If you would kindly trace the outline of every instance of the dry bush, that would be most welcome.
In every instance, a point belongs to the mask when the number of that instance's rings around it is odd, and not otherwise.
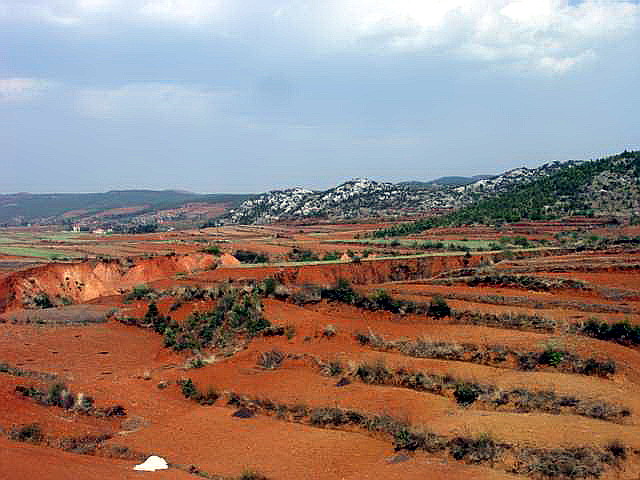
[[[271,370],[279,368],[282,364],[286,356],[284,353],[278,350],[274,349],[274,350],[263,352],[258,356],[257,365],[262,368]]]

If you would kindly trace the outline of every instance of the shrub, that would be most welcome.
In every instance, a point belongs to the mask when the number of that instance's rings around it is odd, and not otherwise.
[[[612,440],[605,446],[605,450],[609,452],[615,459],[625,460],[627,456],[627,449],[625,445],[619,440]]]
[[[540,354],[538,361],[540,364],[553,366],[556,367],[563,361],[565,354],[563,351],[555,350],[552,346],[548,346],[542,354]]]
[[[331,338],[337,335],[337,330],[335,326],[331,324],[324,326],[322,336],[326,338]]]
[[[197,369],[202,368],[206,365],[205,363],[200,356],[197,356],[192,358],[187,361],[186,368],[191,369]]]
[[[186,380],[179,380],[178,383],[180,385],[183,396],[188,399],[195,401],[202,405],[213,405],[220,396],[218,392],[214,388],[209,388],[206,393],[200,392],[194,382],[190,378]]]
[[[124,300],[128,302],[135,300],[152,299],[157,297],[157,292],[152,288],[146,285],[133,286],[132,291],[125,295]]]
[[[75,403],[75,399],[65,384],[61,383],[53,383],[49,388],[47,392],[45,397],[44,402],[49,405],[61,407],[67,409],[72,407]]]
[[[455,389],[454,396],[458,404],[463,405],[469,405],[475,402],[480,394],[480,389],[475,385],[467,383],[457,383]]]
[[[335,285],[329,288],[322,289],[321,294],[321,298],[322,298],[349,304],[354,304],[359,295],[353,289],[347,280],[339,279]]]
[[[238,479],[239,480],[268,480],[266,476],[263,475],[258,472],[251,470],[247,470],[242,473]]]
[[[158,333],[163,333],[171,320],[169,317],[165,317],[161,315],[155,302],[149,303],[149,305],[144,317],[144,322],[149,325]]]
[[[206,393],[199,393],[196,398],[199,404],[204,405],[212,405],[216,402],[220,395],[216,390],[211,387],[207,389]]]
[[[428,315],[437,318],[442,318],[451,315],[451,309],[443,297],[439,296],[434,296],[431,301],[428,310]]]
[[[449,442],[449,450],[452,456],[457,460],[464,460],[469,463],[481,463],[494,461],[500,453],[500,448],[490,435],[484,434],[475,439],[462,437],[456,437]]]
[[[296,328],[295,326],[291,324],[287,324],[284,328],[284,334],[288,340],[291,340],[296,334]]]
[[[276,293],[276,287],[278,286],[278,282],[275,278],[271,277],[268,277],[263,280],[261,289],[264,295],[268,297],[268,296],[273,295]]]
[[[542,450],[538,449],[523,449],[519,454],[513,472],[531,476],[536,478],[540,476],[548,478],[569,479],[595,477],[599,477],[604,471],[603,463],[609,463],[608,459],[595,450],[586,448],[571,448],[567,449]]]
[[[110,417],[118,416],[118,417],[122,416],[126,416],[126,411],[124,407],[120,405],[115,405],[110,407],[99,409],[99,416]]]
[[[389,293],[382,289],[377,289],[370,298],[373,305],[376,309],[391,311],[395,311],[398,309],[398,305],[394,300]]]
[[[63,438],[60,443],[60,447],[65,451],[81,454],[93,454],[101,443],[111,438],[111,435],[105,434],[100,435],[86,435],[79,437]]]
[[[358,367],[355,374],[359,379],[365,383],[383,385],[389,383],[392,377],[391,373],[387,368],[383,360],[379,359],[373,364],[362,363]]]
[[[217,256],[221,255],[221,249],[216,245],[210,245],[206,247],[204,247],[201,251],[201,252]]]
[[[332,376],[337,376],[341,374],[344,370],[342,365],[338,360],[333,360],[322,366],[322,372],[327,375]]]
[[[8,434],[10,439],[16,441],[34,443],[41,443],[44,439],[44,435],[41,428],[38,424],[33,423],[33,424],[24,425],[11,428]]]
[[[413,451],[424,448],[426,441],[425,435],[414,431],[407,427],[403,427],[395,432],[393,440],[395,450],[404,450]]]
[[[311,411],[310,418],[311,424],[317,426],[324,426],[329,425],[338,426],[343,425],[349,422],[348,418],[341,409],[328,407],[318,408]]]
[[[340,259],[340,256],[338,252],[327,252],[322,258],[323,261],[335,261]]]
[[[280,367],[286,357],[284,353],[278,350],[274,350],[263,352],[259,355],[257,363],[260,367],[267,369],[276,369]]]
[[[267,256],[261,253],[251,251],[247,250],[236,250],[234,253],[235,258],[237,258],[240,262],[245,263],[249,263],[253,264],[258,263],[265,263],[269,260]]]
[[[627,321],[610,324],[606,322],[602,322],[596,318],[590,318],[587,322],[577,327],[578,333],[596,338],[602,340],[615,342],[627,345],[640,345],[640,325],[633,326]]]
[[[604,377],[615,374],[617,369],[615,362],[611,360],[599,361],[590,357],[579,369],[579,373],[582,373],[586,375],[596,375]]]
[[[179,382],[183,396],[188,399],[192,399],[198,395],[198,391],[194,383],[190,377],[189,379],[180,381]]]
[[[319,261],[320,259],[315,253],[310,250],[301,249],[294,247],[288,256],[289,260],[295,262],[306,262]]]
[[[46,309],[47,308],[52,308],[55,306],[46,292],[41,292],[33,297],[33,303],[36,308]]]

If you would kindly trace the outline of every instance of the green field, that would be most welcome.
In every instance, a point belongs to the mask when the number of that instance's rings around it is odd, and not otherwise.
[[[12,247],[0,247],[0,254],[30,257],[45,258],[51,260],[62,257],[73,258],[78,258],[80,255],[74,252],[70,252],[52,249],[37,248],[31,247]]]
[[[68,232],[58,232],[56,233],[38,234],[34,235],[34,238],[38,239],[56,241],[62,241],[73,240],[74,242],[79,241],[88,241],[79,239],[80,236],[85,236],[89,233],[86,232],[84,233]]]

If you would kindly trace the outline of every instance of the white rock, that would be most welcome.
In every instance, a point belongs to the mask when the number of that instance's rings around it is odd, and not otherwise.
[[[159,470],[168,469],[168,465],[166,461],[161,457],[153,455],[149,457],[141,464],[136,465],[133,469],[137,471],[154,471]]]

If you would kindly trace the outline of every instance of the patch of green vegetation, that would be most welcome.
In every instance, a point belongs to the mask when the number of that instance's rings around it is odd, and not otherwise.
[[[2,246],[0,249],[0,253],[10,255],[30,257],[43,258],[51,260],[62,260],[70,258],[78,258],[81,256],[77,253],[53,249],[49,249],[30,247],[24,247]]]
[[[220,248],[216,245],[210,245],[200,250],[204,253],[205,253],[217,256],[221,255],[222,252]]]
[[[243,263],[254,264],[265,263],[269,261],[268,256],[264,254],[247,250],[236,250],[234,253],[234,257]]]
[[[91,240],[81,239],[82,234],[74,232],[56,232],[52,233],[38,234],[33,236],[39,239],[53,241],[68,241],[73,240],[74,242],[79,241],[89,241]]]
[[[381,238],[391,236],[400,236],[418,233],[431,228],[445,226],[456,226],[472,224],[495,224],[510,223],[526,220],[546,220],[569,214],[585,214],[590,208],[577,193],[584,187],[590,184],[596,176],[605,171],[633,176],[640,179],[640,151],[626,152],[602,159],[564,168],[548,176],[517,187],[510,191],[490,198],[486,198],[472,205],[442,216],[430,217],[410,223],[400,224],[374,232],[374,237]]]
[[[608,377],[616,373],[617,368],[614,360],[600,360],[592,357],[584,358],[564,350],[549,346],[542,352],[516,350],[499,345],[477,345],[469,343],[461,344],[440,341],[436,342],[430,342],[419,338],[414,341],[407,340],[391,341],[385,341],[382,336],[370,331],[366,333],[357,333],[355,339],[363,345],[379,351],[395,351],[411,357],[448,360],[475,363],[502,368],[509,359],[521,370],[528,371],[540,368],[553,367],[560,371],[570,373]]]
[[[404,367],[389,369],[382,360],[370,363],[361,363],[351,375],[364,383],[375,385],[384,385],[404,388],[454,398],[459,405],[466,407],[476,403],[492,408],[500,408],[518,412],[531,412],[536,411],[554,414],[569,412],[578,415],[610,421],[619,421],[632,413],[628,408],[599,400],[581,399],[570,396],[559,395],[552,391],[533,391],[522,388],[503,390],[494,385],[485,385],[457,379],[449,375],[440,375],[417,371],[411,371]],[[321,366],[321,372],[326,374],[336,367]]]
[[[155,289],[152,288],[147,285],[138,285],[133,287],[129,293],[125,295],[124,300],[125,302],[129,302],[134,300],[153,299],[157,298],[158,294]]]
[[[640,325],[633,326],[628,321],[612,323],[610,324],[595,318],[591,318],[586,322],[576,327],[577,333],[593,337],[602,340],[614,342],[622,344],[635,346],[640,345]]]
[[[322,258],[322,261],[334,261],[339,260],[341,256],[339,252],[335,251],[331,252],[326,252]]]
[[[8,435],[9,439],[15,441],[32,443],[37,444],[41,443],[45,437],[43,433],[42,429],[39,425],[34,423],[15,427],[9,430]]]
[[[205,392],[200,391],[190,377],[189,379],[177,381],[181,388],[182,393],[185,398],[195,401],[202,405],[213,405],[221,395],[214,389],[210,388]]]
[[[320,259],[317,254],[310,250],[294,247],[288,255],[288,259],[295,262],[308,262],[319,261]]]
[[[155,303],[150,303],[143,320],[134,320],[133,323],[152,328],[158,333],[164,335],[164,345],[177,351],[188,350],[200,350],[213,345],[223,347],[233,342],[237,336],[243,334],[250,337],[257,335],[271,326],[269,322],[263,315],[259,289],[255,289],[249,292],[242,289],[222,288],[215,292],[210,292],[210,299],[214,294],[218,300],[216,307],[206,312],[195,312],[190,315],[186,322],[179,324],[167,316],[161,315]]]

